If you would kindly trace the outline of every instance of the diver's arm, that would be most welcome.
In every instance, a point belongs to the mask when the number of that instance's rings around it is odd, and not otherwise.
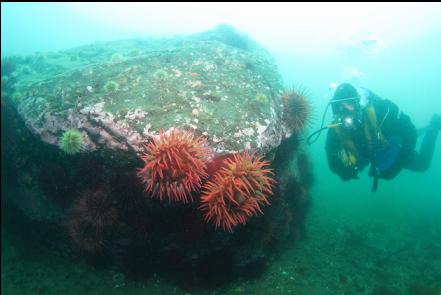
[[[345,166],[340,157],[339,154],[341,147],[339,141],[335,132],[333,129],[329,129],[327,135],[326,148],[328,163],[331,170],[332,171],[340,176],[342,180],[346,181],[351,179],[355,179],[359,178],[357,174],[358,174],[358,169],[354,166]]]

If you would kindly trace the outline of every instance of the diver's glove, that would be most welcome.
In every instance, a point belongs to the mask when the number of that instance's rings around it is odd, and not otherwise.
[[[342,149],[338,152],[338,156],[340,160],[343,165],[344,166],[349,168],[350,167],[355,167],[357,160],[354,154],[344,149]]]
[[[341,178],[345,181],[352,179],[359,179],[358,173],[359,171],[357,164],[357,160],[354,154],[344,149],[341,149],[338,153],[338,157],[342,165],[342,168],[340,174]]]
[[[441,130],[441,116],[437,114],[434,114],[431,119],[429,126],[437,130]]]

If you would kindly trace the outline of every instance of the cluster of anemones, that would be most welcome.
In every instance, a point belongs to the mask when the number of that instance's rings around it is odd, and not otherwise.
[[[269,163],[255,153],[249,154],[248,152],[219,159],[209,160],[210,151],[202,137],[195,138],[193,133],[173,128],[170,132],[163,132],[145,147],[145,151],[142,156],[145,166],[138,170],[138,175],[145,185],[145,189],[153,198],[166,199],[170,202],[181,202],[186,203],[194,201],[194,195],[201,191],[201,197],[199,209],[203,212],[205,219],[214,223],[216,228],[220,227],[231,232],[238,224],[245,224],[252,216],[262,213],[261,207],[269,204],[268,198],[272,193],[272,187],[275,182],[272,177],[273,173],[268,167]],[[211,179],[208,179],[207,163],[216,168]]]

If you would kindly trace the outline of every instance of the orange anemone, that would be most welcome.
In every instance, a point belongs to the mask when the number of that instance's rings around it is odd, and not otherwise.
[[[253,216],[262,213],[261,206],[269,205],[268,197],[272,194],[272,188],[276,180],[272,179],[273,171],[268,168],[268,162],[263,160],[261,156],[245,152],[242,154],[234,155],[233,159],[229,158],[224,160],[224,164],[220,171],[209,181],[204,186],[200,208],[204,214],[206,221],[213,221],[216,228],[222,227],[226,231],[232,232],[234,227],[240,224],[244,224]]]
[[[174,201],[186,203],[193,201],[192,192],[199,190],[203,179],[207,177],[205,162],[209,154],[209,149],[206,147],[205,140],[201,137],[195,139],[193,133],[177,129],[173,129],[169,132],[161,132],[159,136],[153,139],[153,142],[145,146],[146,151],[142,156],[145,166],[138,171],[138,175],[145,185],[145,191],[151,193],[152,197],[156,197],[161,200],[166,198],[170,201]]]

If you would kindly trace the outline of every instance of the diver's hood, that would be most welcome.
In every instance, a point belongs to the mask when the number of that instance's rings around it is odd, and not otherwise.
[[[359,86],[355,85],[351,83],[357,91],[357,92],[360,97],[359,103],[361,108],[362,109],[366,107],[368,105],[369,101],[370,91],[366,88]],[[329,97],[328,101],[331,101],[334,96],[336,90],[338,85],[340,85],[341,84],[332,83],[330,89],[328,96]]]

